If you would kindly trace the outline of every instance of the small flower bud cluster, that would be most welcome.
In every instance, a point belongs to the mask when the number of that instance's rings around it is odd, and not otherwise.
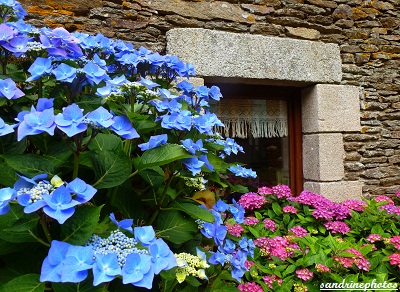
[[[42,43],[35,41],[31,41],[33,42],[28,42],[27,45],[27,51],[40,51],[45,50],[45,48],[42,44]]]
[[[32,187],[33,188],[21,188],[17,193],[17,197],[23,194],[29,194],[30,196],[29,204],[30,204],[43,199],[43,195],[49,195],[52,191],[54,186],[49,183],[44,181],[40,181],[37,185]]]
[[[195,177],[191,178],[184,178],[185,184],[186,186],[196,188],[194,189],[201,190],[205,190],[206,188],[205,184],[207,183],[207,179],[206,181],[203,177]]]
[[[105,255],[107,254],[114,253],[117,255],[119,266],[123,267],[126,261],[126,258],[129,254],[134,253],[148,254],[148,251],[139,249],[136,247],[137,241],[133,238],[128,237],[123,233],[119,230],[113,230],[108,238],[102,238],[95,234],[92,235],[92,236],[84,246],[91,246],[94,251],[94,255],[99,254]]]
[[[185,253],[180,253],[175,255],[177,261],[178,267],[176,274],[177,279],[180,284],[185,280],[186,276],[192,276],[197,277],[201,279],[207,279],[204,269],[208,268],[209,266],[206,260],[197,255],[197,256],[191,254]]]

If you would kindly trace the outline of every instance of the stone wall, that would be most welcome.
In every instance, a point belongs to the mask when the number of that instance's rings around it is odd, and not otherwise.
[[[142,45],[159,52],[165,52],[166,44],[166,32],[172,28],[187,27],[209,29],[260,35],[312,40],[318,42],[335,43],[340,46],[342,61],[342,85],[353,85],[365,89],[360,101],[361,132],[344,133],[345,163],[345,180],[362,180],[364,184],[363,191],[365,195],[376,195],[386,193],[393,193],[400,188],[400,38],[400,0],[379,1],[375,0],[245,0],[209,1],[195,0],[191,1],[175,0],[114,0],[110,1],[94,0],[89,1],[75,0],[19,0],[29,13],[28,22],[38,26],[64,26],[70,31],[78,30],[93,33],[100,32],[107,36],[128,40],[138,46]]]

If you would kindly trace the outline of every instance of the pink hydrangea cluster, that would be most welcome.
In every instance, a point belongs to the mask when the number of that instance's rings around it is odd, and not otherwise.
[[[379,195],[381,196],[378,196],[374,198],[376,202],[386,202],[391,205],[394,205],[394,201],[389,197],[384,195]]]
[[[244,224],[247,225],[255,225],[259,223],[259,220],[257,218],[253,217],[246,217],[244,220]]]
[[[390,244],[394,245],[395,248],[399,250],[400,250],[400,236],[394,236],[390,238],[389,241]]]
[[[283,207],[283,209],[282,209],[284,213],[288,213],[297,214],[297,209],[293,206],[288,205],[288,206]]]
[[[248,193],[243,194],[239,200],[238,203],[246,209],[246,210],[251,211],[255,209],[258,209],[262,207],[262,205],[266,203],[266,201],[265,197],[256,193],[252,192],[248,192]]]
[[[395,192],[395,196],[398,197],[400,197],[400,190],[399,190]]]
[[[289,254],[287,249],[290,245],[289,241],[285,238],[283,237],[277,236],[273,238],[261,237],[254,240],[254,244],[258,247],[259,247],[262,255],[267,256],[274,256],[279,258],[282,260],[284,260],[289,257]]]
[[[241,233],[245,230],[244,229],[240,224],[234,223],[236,224],[231,224],[227,222],[225,224],[227,228],[228,233],[232,235],[233,236],[237,237],[241,237]]]
[[[299,269],[295,271],[298,278],[302,279],[302,280],[306,281],[312,278],[313,276],[313,272],[310,271],[306,268],[302,269]]]
[[[275,232],[277,226],[275,222],[274,221],[269,219],[265,219],[263,222],[264,224],[264,228],[267,229],[272,230],[270,231]]]
[[[377,241],[380,241],[382,238],[382,236],[378,234],[371,234],[365,239],[371,243],[373,243]]]
[[[278,198],[284,198],[282,197],[288,198],[292,196],[291,190],[287,185],[279,184],[280,185],[273,186],[272,189],[272,195],[274,195]]]
[[[324,223],[324,226],[334,234],[337,233],[345,234],[349,232],[350,230],[350,229],[346,223],[339,221],[332,221]]]
[[[272,189],[269,187],[264,186],[264,187],[259,188],[257,192],[259,193],[257,194],[263,195],[272,194]]]
[[[274,288],[273,287],[272,284],[275,282],[280,286],[284,280],[279,277],[275,275],[267,275],[262,278],[265,284],[267,284],[270,289]]]
[[[307,229],[306,231],[303,227],[299,226],[295,226],[288,230],[290,232],[288,233],[293,233],[295,235],[300,238],[306,236],[308,234]]]
[[[262,287],[258,284],[254,282],[246,282],[248,283],[239,284],[237,288],[241,291],[244,292],[262,292],[264,291]]]
[[[318,272],[322,273],[326,272],[330,272],[330,269],[326,266],[322,264],[316,264],[315,267]]]
[[[367,205],[367,203],[363,201],[353,200],[345,200],[347,201],[343,201],[342,204],[344,206],[351,210],[358,211],[356,212],[361,212],[365,211],[365,209]]]
[[[400,253],[395,253],[388,256],[388,257],[390,260],[390,264],[393,265],[397,265],[400,269]]]
[[[352,266],[353,264],[357,266],[358,269],[365,271],[369,271],[371,264],[361,253],[361,252],[353,248],[344,251],[355,255],[352,257],[340,257],[336,256],[332,258],[336,261],[337,261],[343,265],[343,267],[348,268]]]

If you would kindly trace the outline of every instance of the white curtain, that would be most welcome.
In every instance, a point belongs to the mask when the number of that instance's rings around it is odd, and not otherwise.
[[[225,127],[219,127],[215,130],[226,137],[236,138],[247,138],[250,132],[254,138],[284,137],[288,135],[287,104],[285,100],[273,100],[237,99],[223,99],[212,106],[212,111],[217,114],[218,118],[224,123]]]

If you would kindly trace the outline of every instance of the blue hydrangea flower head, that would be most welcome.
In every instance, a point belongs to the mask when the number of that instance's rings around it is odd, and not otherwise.
[[[114,116],[113,119],[114,123],[111,125],[110,129],[112,130],[121,137],[125,139],[132,139],[140,137],[136,130],[132,127],[132,124],[128,117],[124,116]]]
[[[81,179],[79,178],[75,178],[75,179],[66,185],[66,189],[71,193],[76,195],[74,199],[80,203],[82,204],[87,202],[92,199],[92,198],[98,190],[94,188],[94,187],[88,184]]]
[[[46,74],[50,74],[52,70],[52,62],[51,58],[45,58],[39,57],[35,59],[35,60],[27,71],[31,73],[31,77],[29,77],[26,81],[28,82],[36,80]]]
[[[29,40],[28,37],[24,36],[17,36],[19,37],[15,37],[8,42],[2,45],[6,49],[14,54],[14,56],[18,57],[25,53],[28,49],[27,45]]]
[[[60,113],[55,116],[55,123],[58,129],[65,133],[69,138],[75,135],[83,132],[87,130],[87,125],[85,122],[85,117],[83,114],[83,110],[79,108],[79,106],[75,104],[71,104],[63,109],[63,113]]]
[[[224,266],[226,259],[226,254],[221,252],[218,250],[214,253],[213,253],[209,259],[209,263],[216,265],[220,264],[220,265]]]
[[[54,121],[54,113],[53,109],[46,109],[41,112],[37,111],[31,112],[24,115],[23,120],[19,125],[17,134],[17,140],[20,141],[25,137],[31,135],[36,135],[41,133],[46,132],[52,136],[53,136],[56,125]]]
[[[152,255],[152,260],[154,271],[155,274],[159,274],[162,270],[167,270],[172,268],[173,267],[177,266],[176,259],[174,255],[166,243],[160,238],[153,243],[149,246],[149,250],[151,257]]]
[[[229,205],[227,203],[222,200],[218,200],[214,206],[213,205],[213,209],[219,212],[226,212],[227,209],[228,211]]]
[[[17,99],[25,95],[16,85],[14,81],[10,78],[4,80],[0,79],[0,97],[4,97],[8,99],[8,100]]]
[[[231,166],[227,169],[229,170],[237,176],[243,177],[246,178],[248,177],[255,178],[257,177],[256,172],[251,169],[249,169],[245,168],[240,165],[235,165],[237,166]]]
[[[154,243],[156,239],[154,230],[152,226],[142,226],[140,227],[135,227],[134,230],[134,235],[136,240],[142,243],[143,246],[148,246],[153,243]]]
[[[89,113],[88,113],[86,118],[87,122],[91,123],[96,126],[102,128],[108,128],[114,123],[113,116],[112,114],[103,107],[100,107],[95,110]]]
[[[214,171],[214,167],[209,161],[207,155],[201,155],[200,157],[199,155],[199,160],[203,162],[204,162],[204,164],[209,170],[213,172]]]
[[[54,98],[39,98],[36,106],[36,110],[40,112],[46,109],[51,109],[53,106],[54,102]]]
[[[113,280],[116,276],[121,274],[121,268],[118,262],[117,255],[114,253],[110,253],[105,255],[101,254],[96,254],[96,259],[95,263],[93,267],[93,277],[94,275],[93,285],[96,286],[102,283],[109,282]]]
[[[176,86],[180,89],[186,94],[190,95],[190,94],[193,90],[194,89],[194,85],[191,83],[185,80],[184,80],[177,84],[178,85]]]
[[[159,84],[154,82],[151,80],[141,77],[141,80],[138,82],[143,85],[144,85],[149,89],[151,90],[155,88],[155,87],[159,87],[160,86]]]
[[[154,272],[152,266],[152,260],[151,256],[146,254],[142,254],[132,253],[127,256],[125,265],[122,269],[123,284],[133,284],[134,286],[143,287],[149,289],[153,288],[152,287],[154,276]]]
[[[77,69],[68,65],[64,63],[61,63],[60,65],[55,68],[52,72],[58,81],[70,83],[72,83],[76,76],[77,70]]]
[[[189,170],[191,171],[193,176],[201,172],[201,168],[204,164],[204,162],[200,161],[198,158],[194,157],[195,158],[191,158],[183,159],[182,161],[188,169]]]
[[[217,101],[219,101],[222,96],[221,92],[220,91],[219,87],[215,86],[212,86],[209,90],[209,96],[213,99]]]
[[[106,71],[96,64],[92,62],[89,62],[84,66],[83,71],[86,75],[87,78],[91,84],[96,83],[94,84],[99,84],[101,81],[110,79],[106,73]]]
[[[88,270],[92,269],[94,262],[94,253],[93,249],[89,246],[81,247],[83,246],[73,246],[71,245],[68,249],[64,259],[61,271],[61,282],[70,282],[77,283],[81,282],[87,278],[88,274]]]
[[[62,185],[56,189],[49,195],[44,195],[43,198],[47,205],[43,207],[43,211],[49,216],[57,220],[61,225],[69,218],[73,215],[75,211],[74,207],[80,203],[78,201],[72,200],[72,196],[65,186]]]
[[[10,211],[10,207],[9,202],[13,200],[17,197],[17,193],[15,190],[15,189],[7,187],[8,188],[4,188],[0,189],[0,215],[3,215],[9,212]]]
[[[196,155],[196,151],[199,151],[205,153],[208,151],[204,148],[203,147],[203,141],[200,139],[195,142],[191,139],[184,139],[186,140],[181,140],[181,142],[184,147],[190,154],[195,155]]]
[[[140,144],[137,146],[143,151],[148,150],[153,148],[158,147],[167,143],[168,135],[166,134],[163,134],[159,135],[151,136],[148,142]]]
[[[0,118],[0,136],[3,136],[14,132],[14,127],[10,125],[6,124],[2,118]]]
[[[111,213],[109,217],[112,222],[119,228],[129,231],[131,233],[133,233],[133,229],[132,227],[133,223],[133,219],[124,219],[118,222],[115,217],[114,213]]]
[[[41,270],[40,281],[43,282],[49,281],[50,282],[61,282],[61,277],[63,265],[62,265],[67,253],[68,249],[71,245],[67,243],[54,240],[51,242],[51,246],[49,250],[48,255],[44,260],[42,264]]]
[[[17,35],[17,33],[19,32],[9,25],[5,23],[1,23],[3,24],[0,24],[0,45],[2,45],[4,44],[13,38]]]

